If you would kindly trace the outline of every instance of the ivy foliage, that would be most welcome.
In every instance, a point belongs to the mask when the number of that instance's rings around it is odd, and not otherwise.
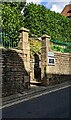
[[[30,31],[30,37],[33,33],[34,34],[38,36],[42,36],[43,34],[47,34],[51,36],[52,39],[66,42],[71,42],[70,38],[71,36],[71,21],[70,19],[63,16],[58,13],[56,13],[47,9],[42,5],[32,4],[34,3],[31,3],[27,4],[24,10],[24,27],[28,28]]]

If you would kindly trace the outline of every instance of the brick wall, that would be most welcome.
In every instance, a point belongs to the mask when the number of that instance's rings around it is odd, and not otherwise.
[[[1,69],[0,70],[1,72],[2,70],[2,76],[1,74],[2,78],[2,95],[5,96],[19,92],[22,92],[24,89],[24,82],[25,78],[24,80],[25,76],[27,76],[29,78],[29,75],[27,71],[26,70],[24,63],[24,59],[23,55],[24,56],[22,51],[20,50],[10,49],[6,49],[2,48],[4,49],[0,49],[0,54],[2,50],[2,55],[0,57],[0,65],[2,65]],[[29,79],[28,79],[27,83],[29,83]]]

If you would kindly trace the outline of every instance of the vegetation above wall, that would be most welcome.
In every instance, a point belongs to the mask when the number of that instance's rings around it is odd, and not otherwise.
[[[42,42],[38,40],[31,38],[29,38],[30,48],[30,49],[33,55],[33,53],[41,53]]]
[[[47,9],[42,5],[37,5],[32,3],[28,3],[30,4],[27,4],[24,10],[24,27],[27,27],[30,31],[30,37],[32,33],[33,34],[34,34],[38,36],[42,36],[43,34],[47,34],[51,36],[52,39],[66,42],[71,42],[70,38],[71,36],[71,21],[70,19],[63,16],[58,13],[53,12]]]
[[[23,21],[24,17],[21,13],[22,8],[25,6],[25,2],[2,2],[4,3],[0,4],[0,6],[2,9],[1,14],[2,12],[2,16],[1,23],[3,35],[2,33],[2,39],[6,44],[6,46],[9,46],[11,43],[11,45],[15,43],[13,42],[17,43],[19,40],[19,32],[20,28],[24,26],[24,22]]]
[[[43,34],[47,34],[51,36],[51,39],[55,41],[54,43],[59,40],[59,42],[61,42],[70,43],[71,41],[70,39],[71,35],[71,20],[63,16],[62,16],[58,13],[53,12],[47,9],[42,5],[38,5],[31,3],[25,5],[25,2],[4,2],[0,5],[2,9],[2,18],[1,22],[2,28],[2,33],[3,31],[2,37],[4,41],[4,46],[8,48],[9,47],[16,47],[19,40],[19,30],[23,25],[26,29],[27,27],[30,31],[29,35],[32,36],[32,34],[38,36],[42,36]],[[31,40],[30,41],[30,45],[31,51],[36,52],[40,52],[41,47],[42,45],[41,41],[33,39]],[[61,51],[65,50],[62,47],[60,50],[60,46],[55,46],[56,45],[52,46],[53,51],[54,50]],[[24,6],[24,14],[21,14],[21,11]],[[71,45],[68,49],[70,50]]]
[[[42,42],[42,41],[32,38],[29,38],[30,47],[31,53],[32,54],[36,53],[41,54]],[[56,44],[50,42],[51,44],[50,43],[50,48],[54,51],[62,52],[63,53],[67,53],[67,52],[71,53],[71,46],[67,46]]]
[[[54,44],[53,45],[52,43],[51,48],[53,51],[58,51],[63,53],[67,53],[67,52],[71,53],[71,47],[67,46],[62,46]]]

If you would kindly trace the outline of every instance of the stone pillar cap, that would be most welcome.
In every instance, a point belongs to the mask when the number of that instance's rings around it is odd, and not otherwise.
[[[51,37],[47,35],[44,35],[40,38],[44,39],[42,38],[49,38]]]
[[[20,30],[21,33],[21,31],[28,32],[30,31],[26,28],[22,27]]]

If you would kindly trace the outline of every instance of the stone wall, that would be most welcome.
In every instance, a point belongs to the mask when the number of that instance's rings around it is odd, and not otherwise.
[[[62,81],[68,81],[66,80],[70,81],[71,79],[71,53],[64,53],[52,51],[50,47],[50,36],[46,35],[42,36],[42,42],[41,57],[41,76],[42,80],[41,78],[42,84],[46,85],[50,83],[50,80],[55,82],[56,84],[57,82],[60,83]],[[50,59],[54,59],[55,60],[54,64],[49,64],[48,60]],[[47,54],[50,53],[52,54]]]
[[[71,73],[71,54],[70,53],[66,53],[54,52],[55,64],[56,65],[47,65],[47,73],[56,74],[61,74],[70,75]]]
[[[2,98],[1,100],[2,96],[2,50],[0,50],[0,106],[2,106]]]
[[[0,53],[2,50],[2,56],[0,56],[0,65],[2,65],[1,69],[0,69],[2,72],[2,95],[5,96],[6,96],[17,93],[17,92],[21,92],[23,91],[25,87],[29,87],[25,85],[28,85],[29,83],[29,74],[26,69],[24,63],[24,58],[23,51],[21,50],[12,49],[8,49],[2,48],[1,50],[0,48]],[[25,80],[25,78],[27,78],[26,81]],[[25,84],[23,83],[25,82]]]

